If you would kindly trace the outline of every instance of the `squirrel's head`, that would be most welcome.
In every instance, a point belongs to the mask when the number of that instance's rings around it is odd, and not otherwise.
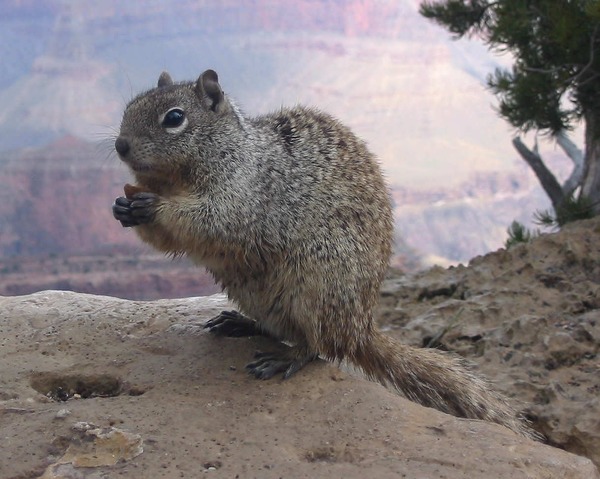
[[[124,112],[119,135],[115,142],[115,147],[120,159],[126,163],[139,181],[143,183],[150,179],[154,183],[161,178],[165,182],[177,181],[189,176],[193,161],[196,167],[203,166],[197,162],[203,157],[203,148],[210,148],[211,137],[217,129],[222,129],[232,108],[219,84],[217,73],[212,70],[207,70],[194,82],[174,83],[168,72],[163,72],[158,79],[157,87],[139,95],[128,104]]]

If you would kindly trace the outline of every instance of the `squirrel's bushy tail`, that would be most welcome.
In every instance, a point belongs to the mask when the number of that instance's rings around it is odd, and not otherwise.
[[[488,382],[471,371],[466,361],[461,357],[432,349],[410,347],[399,342],[379,331],[374,331],[371,340],[358,349],[353,358],[355,364],[360,367],[369,378],[400,392],[409,399],[424,406],[431,407],[452,415],[460,417],[485,420],[503,425],[522,435],[532,438],[537,437],[503,396],[493,391]]]

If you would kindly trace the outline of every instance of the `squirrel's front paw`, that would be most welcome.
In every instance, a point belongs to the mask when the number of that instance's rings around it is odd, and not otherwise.
[[[150,223],[153,221],[159,201],[159,196],[153,193],[145,192],[135,193],[131,198],[121,197],[117,198],[112,208],[114,218],[120,221],[123,227],[130,227]]]

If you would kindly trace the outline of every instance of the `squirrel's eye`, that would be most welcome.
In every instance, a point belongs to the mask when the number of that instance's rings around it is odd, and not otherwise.
[[[180,108],[173,108],[166,113],[162,121],[162,126],[166,128],[176,128],[182,125],[185,119],[185,115],[184,111]]]

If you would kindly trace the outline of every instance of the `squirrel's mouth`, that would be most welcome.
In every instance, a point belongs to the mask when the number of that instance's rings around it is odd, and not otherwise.
[[[149,165],[139,164],[130,164],[129,167],[135,172],[148,172],[150,171],[150,167]]]
[[[134,173],[148,173],[152,171],[152,167],[149,163],[141,162],[130,161],[130,159],[119,157],[125,163],[126,163],[130,170]]]

